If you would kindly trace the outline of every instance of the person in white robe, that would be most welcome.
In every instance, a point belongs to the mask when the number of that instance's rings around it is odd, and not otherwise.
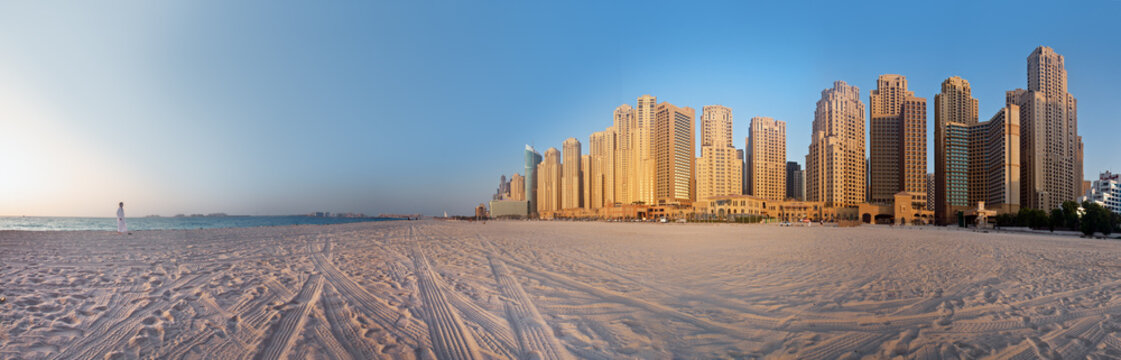
[[[122,233],[127,233],[127,226],[125,220],[124,210],[123,207],[123,202],[120,202],[119,207],[117,211],[117,224],[118,232],[124,234]]]

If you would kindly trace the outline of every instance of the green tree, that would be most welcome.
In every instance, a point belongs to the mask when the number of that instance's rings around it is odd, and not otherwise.
[[[1079,204],[1074,201],[1066,201],[1062,203],[1061,207],[1063,214],[1063,224],[1067,229],[1074,230],[1079,229]]]
[[[1004,214],[1000,214],[996,216],[996,222],[998,226],[1003,227],[1009,227],[1016,226],[1016,218],[1013,214],[1005,213]]]
[[[1096,232],[1100,232],[1104,235],[1110,235],[1115,227],[1113,214],[1109,210],[1094,202],[1086,201],[1082,205],[1085,212],[1081,219],[1080,229],[1085,235],[1089,236]]]
[[[1057,224],[1063,224],[1065,220],[1064,211],[1060,209],[1052,209],[1050,215],[1049,228],[1052,233],[1055,229]]]
[[[1014,226],[1030,226],[1030,220],[1032,212],[1032,209],[1028,208],[1020,208],[1014,219]]]

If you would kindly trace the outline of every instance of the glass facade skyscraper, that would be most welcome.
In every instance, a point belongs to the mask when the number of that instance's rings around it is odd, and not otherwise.
[[[532,146],[526,144],[525,153],[525,195],[528,205],[528,212],[532,218],[537,216],[537,165],[542,162],[542,155],[534,150]]]

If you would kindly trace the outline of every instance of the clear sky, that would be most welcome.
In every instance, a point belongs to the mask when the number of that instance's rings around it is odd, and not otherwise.
[[[1002,105],[1005,90],[1026,87],[1026,58],[1037,45],[1048,45],[1066,57],[1070,91],[1079,99],[1079,129],[1086,145],[1085,174],[1092,179],[1102,170],[1121,171],[1121,108],[1117,90],[1121,80],[1121,1],[972,1],[855,3],[846,1],[729,3],[421,1],[327,2],[259,1],[7,2],[0,6],[0,215],[113,216],[117,201],[125,201],[131,215],[221,212],[244,214],[288,214],[315,211],[470,213],[473,206],[490,198],[500,174],[522,173],[524,143],[544,150],[574,136],[586,144],[589,133],[610,126],[613,108],[647,93],[680,106],[724,105],[733,108],[736,145],[742,148],[751,116],[768,116],[788,122],[788,159],[804,163],[815,103],[823,90],[839,79],[859,87],[865,103],[878,75],[893,72],[907,76],[911,90],[929,101],[928,123],[933,121],[933,97],[946,77],[957,75],[969,80],[985,121]]]

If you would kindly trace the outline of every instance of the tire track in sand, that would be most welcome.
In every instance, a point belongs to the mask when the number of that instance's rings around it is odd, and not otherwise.
[[[516,333],[521,353],[521,358],[530,359],[566,359],[571,358],[554,335],[552,329],[548,326],[532,301],[518,282],[512,277],[508,268],[501,260],[490,257],[490,263],[504,300],[508,321]]]
[[[304,284],[303,288],[292,301],[298,306],[285,312],[274,328],[271,334],[263,342],[264,346],[254,359],[278,359],[286,355],[297,337],[297,333],[303,326],[310,312],[314,307],[320,296],[323,285],[323,277],[317,274],[311,276]]]
[[[876,348],[894,334],[887,333],[853,332],[836,336],[828,339],[816,346],[811,347],[797,353],[794,358],[803,359],[837,359],[846,356],[857,355],[861,356],[873,354]]]
[[[383,328],[400,337],[404,345],[412,347],[419,347],[423,342],[425,329],[406,315],[387,304],[383,300],[372,295],[347,275],[330,263],[321,252],[311,257],[317,269],[324,275],[326,279],[343,298],[347,299],[350,305]]]
[[[710,319],[698,317],[678,310],[662,304],[649,301],[621,293],[587,284],[573,279],[561,274],[552,272],[514,261],[506,261],[512,266],[523,270],[527,276],[553,282],[584,293],[597,297],[606,301],[634,307],[643,310],[692,325],[707,331],[722,333],[744,341],[760,342],[763,340],[751,334],[750,329],[737,324],[720,323]]]
[[[326,292],[325,297],[320,304],[323,308],[325,318],[334,337],[342,342],[343,347],[354,359],[371,359],[377,357],[377,352],[368,339],[362,336],[355,322],[353,313],[348,309],[342,296],[332,284],[325,284]]]
[[[417,283],[423,305],[421,309],[426,318],[431,340],[436,357],[440,359],[481,359],[478,351],[479,347],[459,316],[441,290],[438,282],[438,276],[431,267],[426,257],[417,247],[412,250],[412,256],[417,277]]]
[[[1066,346],[1075,339],[1079,341],[1090,343],[1095,343],[1101,338],[1096,334],[1093,342],[1082,339],[1085,334],[1095,329],[1100,330],[1100,320],[1095,318],[1082,318],[1064,329],[1041,336],[1030,336],[1018,344],[1009,347],[1000,353],[991,357],[995,359],[1051,359],[1078,358],[1089,350],[1079,344],[1073,347]],[[1066,353],[1061,355],[1057,348]]]
[[[153,309],[166,308],[182,299],[188,298],[189,294],[181,294],[170,300],[154,296],[143,296],[135,291],[112,295],[115,301],[111,301],[112,307],[106,309],[100,317],[95,320],[86,333],[91,335],[80,338],[77,342],[51,358],[58,359],[90,359],[103,356],[120,347],[127,337],[138,329],[145,315],[150,315]],[[203,273],[188,277],[181,277],[150,293],[162,293],[170,289],[194,288],[210,278],[207,274]]]

